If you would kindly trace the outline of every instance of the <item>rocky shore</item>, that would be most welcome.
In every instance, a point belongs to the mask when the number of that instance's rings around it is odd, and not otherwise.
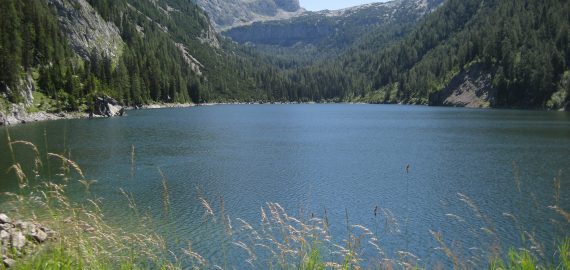
[[[0,250],[2,257],[2,262],[6,268],[14,267],[18,259],[26,255],[32,254],[41,245],[55,238],[56,236],[55,232],[48,228],[42,225],[37,223],[18,220],[13,221],[5,214],[0,214]]]
[[[11,126],[14,125],[30,123],[35,122],[52,120],[71,119],[88,118],[90,114],[79,112],[71,112],[51,113],[45,112],[25,113],[27,112],[19,113],[15,113],[7,114],[0,112],[0,126],[7,125]]]
[[[0,126],[11,126],[35,122],[44,121],[70,119],[95,118],[104,117],[124,116],[126,111],[130,110],[143,109],[179,108],[184,108],[196,106],[195,104],[191,104],[169,103],[144,105],[140,107],[124,107],[107,102],[100,101],[104,105],[97,106],[96,112],[92,114],[85,112],[62,112],[58,113],[42,112],[38,112],[28,113],[24,105],[13,105],[12,109],[8,113],[0,111]]]
[[[196,104],[190,103],[157,103],[155,104],[144,105],[136,108],[130,107],[127,109],[153,109],[172,108],[185,108],[197,106]]]
[[[10,104],[8,109],[0,110],[0,126],[4,125],[9,126],[34,122],[43,121],[69,119],[91,118],[102,117],[107,117],[124,116],[126,108],[122,106],[115,100],[107,96],[96,97],[93,108],[95,109],[91,113],[83,112],[61,112],[55,113],[43,111],[37,112],[28,112],[28,107],[24,104]]]

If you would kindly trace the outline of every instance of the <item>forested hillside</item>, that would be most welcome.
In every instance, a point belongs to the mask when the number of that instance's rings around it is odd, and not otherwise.
[[[402,30],[402,28],[379,27],[363,36],[338,57],[316,62],[306,67],[285,61],[273,61],[275,65],[286,69],[279,83],[265,86],[273,98],[282,99],[352,101],[375,103],[397,103],[466,106],[533,108],[538,109],[561,109],[569,105],[570,69],[569,49],[570,2],[558,0],[538,1],[518,1],[447,0],[440,8],[425,17],[402,37],[394,34],[390,29]]]
[[[255,46],[257,52],[263,55],[268,55],[278,59],[293,59],[300,64],[312,63],[323,58],[331,58],[352,46],[359,40],[375,32],[377,43],[391,43],[405,36],[422,16],[431,12],[444,2],[443,0],[398,0],[384,3],[374,3],[333,11],[327,10],[315,12],[306,12],[299,16],[289,19],[264,22],[256,22],[250,25],[239,27],[235,27],[222,33],[224,35],[239,43],[249,46]]]
[[[555,109],[567,107],[569,102],[570,72],[570,2],[559,0],[532,1],[466,0],[447,0],[434,11],[421,18],[400,23],[377,24],[364,31],[350,31],[352,25],[338,17],[338,25],[348,28],[308,45],[314,49],[291,47],[286,49],[271,47],[243,46],[225,39],[215,32],[208,16],[196,4],[181,0],[1,0],[0,6],[0,98],[14,103],[29,102],[32,96],[39,94],[52,98],[56,110],[88,110],[95,96],[108,95],[127,105],[138,105],[157,101],[176,102],[267,101],[352,101],[375,103],[402,103],[461,106],[480,106]],[[340,45],[328,54],[321,54],[327,41],[338,41]],[[411,10],[401,10],[401,17]]]
[[[0,94],[13,103],[29,102],[35,91],[55,100],[53,109],[71,111],[86,108],[95,96],[108,95],[127,105],[143,104],[155,101],[174,102],[196,102],[234,100],[253,100],[263,97],[256,86],[252,61],[236,54],[231,44],[219,39],[212,27],[207,16],[194,4],[182,0],[152,1],[118,0],[113,1],[99,0],[2,0],[0,5],[0,65],[3,71],[0,75]],[[115,29],[120,33],[115,50],[104,48],[111,41],[104,41]],[[260,69],[264,71],[262,64],[255,64]]]
[[[483,67],[492,76],[492,85],[496,93],[491,105],[497,107],[542,108],[548,107],[554,109],[562,107],[568,102],[570,72],[570,2],[561,0],[531,1],[514,1],[448,0],[444,6],[426,19],[401,43],[376,53],[365,50],[355,51],[344,57],[343,64],[366,73],[372,80],[372,89],[384,97],[381,102],[386,101],[427,104],[431,95],[445,88],[453,78],[476,64]],[[365,56],[367,61],[354,61]],[[394,88],[393,95],[389,94]]]

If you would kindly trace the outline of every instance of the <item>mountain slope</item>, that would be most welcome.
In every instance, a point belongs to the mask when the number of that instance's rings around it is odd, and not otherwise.
[[[135,0],[23,0],[4,0],[0,5],[0,69],[7,71],[0,74],[0,100],[5,98],[15,103],[25,102],[31,106],[34,94],[42,94],[54,100],[48,104],[43,104],[41,110],[88,110],[96,96],[108,95],[127,105],[143,104],[156,101],[175,102],[194,102],[257,99],[263,97],[255,83],[262,76],[254,76],[254,65],[256,73],[264,73],[263,63],[251,64],[252,60],[244,58],[236,53],[237,49],[218,37],[204,12],[197,6],[184,0],[141,1]]]
[[[443,0],[398,0],[385,3],[375,3],[334,11],[307,12],[299,16],[286,20],[280,20],[265,22],[257,22],[247,26],[233,28],[221,33],[237,42],[254,48],[257,52],[274,60],[279,60],[281,67],[311,64],[322,59],[334,57],[353,45],[364,37],[376,32],[382,32],[376,36],[380,40],[389,43],[399,39],[409,32],[421,17],[431,12],[441,4]]]
[[[380,27],[365,35],[337,57],[333,57],[304,66],[278,61],[275,66],[285,66],[282,83],[272,87],[273,97],[279,99],[350,101],[377,103],[395,103],[514,108],[555,109],[568,108],[570,101],[570,2],[558,0],[534,1],[463,0],[447,0],[441,7],[423,18],[402,37],[386,36],[385,29]],[[294,47],[288,53],[302,51]],[[256,52],[256,46],[250,49]],[[259,51],[263,54],[266,48]]]
[[[397,0],[385,3],[375,3],[334,11],[307,12],[291,19],[266,22],[257,22],[247,26],[233,28],[222,33],[237,42],[270,45],[276,45],[288,47],[298,44],[310,44],[322,47],[328,46],[342,48],[352,44],[356,40],[368,33],[373,29],[395,23],[402,24],[414,22],[425,14],[431,11],[444,0]]]
[[[349,36],[358,29],[358,23],[339,32],[344,34],[328,36],[303,46],[282,47],[278,45],[241,46],[217,35],[207,15],[196,5],[185,0],[2,0],[0,4],[0,96],[0,106],[5,98],[12,102],[30,102],[35,93],[47,96],[54,100],[47,109],[61,110],[88,110],[96,96],[109,95],[124,104],[135,105],[158,101],[179,102],[254,101],[353,101],[376,103],[402,103],[461,106],[480,106],[553,109],[567,108],[570,100],[570,2],[559,0],[532,1],[466,0],[447,0],[433,12],[418,13],[411,9],[403,9],[400,18],[413,18],[400,25],[397,20],[366,29],[354,37]],[[361,7],[350,12],[324,12],[317,16],[350,18],[352,13],[369,14],[375,10]],[[393,3],[431,3],[424,1],[401,0]],[[95,40],[87,42],[81,37],[90,33]],[[337,47],[325,47],[330,41],[338,41]],[[346,24],[331,20],[340,29]],[[310,16],[290,21],[311,20]],[[406,11],[417,15],[405,17]],[[367,19],[363,14],[354,18]]]
[[[430,16],[407,38],[397,45],[372,54],[367,51],[362,51],[351,54],[346,59],[357,58],[359,54],[372,55],[367,62],[354,62],[345,59],[345,63],[366,72],[373,81],[372,89],[377,89],[373,95],[384,96],[383,101],[393,101],[411,103],[428,103],[431,96],[431,104],[440,105],[441,96],[433,96],[446,88],[455,77],[465,75],[472,67],[484,69],[484,73],[491,75],[493,100],[491,107],[543,108],[550,107],[554,109],[561,107],[568,101],[567,73],[570,69],[569,19],[570,3],[566,1],[482,1],[472,0],[466,1],[448,0],[445,6]],[[551,100],[558,91],[558,100]],[[388,94],[391,90],[395,96]]]
[[[238,0],[234,1],[214,0],[194,0],[210,17],[214,26],[220,30],[228,29],[234,27],[248,24],[252,22],[281,19],[285,19],[296,16],[304,12],[301,8],[298,0]]]

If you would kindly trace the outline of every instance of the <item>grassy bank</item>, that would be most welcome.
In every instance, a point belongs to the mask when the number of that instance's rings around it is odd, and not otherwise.
[[[144,198],[136,198],[128,192],[122,191],[125,202],[125,218],[136,222],[125,227],[111,224],[105,214],[101,200],[90,193],[90,188],[98,183],[85,175],[79,164],[71,159],[69,153],[43,153],[33,143],[11,139],[8,131],[6,140],[12,165],[7,171],[18,180],[19,189],[14,193],[1,193],[7,203],[2,206],[2,210],[7,210],[18,219],[34,221],[45,225],[57,232],[57,237],[43,244],[34,252],[18,257],[14,269],[268,269],[431,269],[435,268],[476,269],[570,269],[570,239],[558,239],[557,243],[538,243],[531,232],[522,226],[519,232],[529,246],[508,248],[496,248],[495,241],[497,229],[477,205],[476,201],[463,194],[458,194],[458,202],[465,206],[465,215],[471,214],[481,219],[485,225],[479,231],[491,240],[489,246],[481,246],[477,260],[454,245],[452,239],[447,239],[444,232],[432,231],[433,243],[442,258],[440,264],[429,264],[403,248],[395,254],[386,252],[379,229],[386,232],[400,233],[402,224],[390,210],[377,207],[371,212],[377,223],[377,228],[369,228],[350,222],[350,213],[346,211],[345,224],[330,224],[326,209],[322,216],[308,215],[292,215],[278,203],[267,203],[260,208],[260,220],[252,221],[229,217],[233,214],[226,211],[223,199],[198,198],[204,212],[204,224],[219,231],[227,240],[219,243],[222,263],[211,262],[193,249],[190,242],[184,250],[170,250],[163,235],[156,234],[154,218],[137,207],[136,201]],[[566,226],[570,225],[570,214],[557,204],[563,194],[559,178],[555,182],[556,191],[554,195],[556,203],[543,209],[557,213],[559,222]],[[171,195],[167,178],[161,172],[162,190],[155,193],[162,198],[165,216],[172,214],[170,203]],[[346,228],[342,239],[333,238],[330,229],[331,225]],[[35,156],[33,164],[23,164],[17,158],[25,153]],[[79,200],[70,198],[70,190],[84,189],[84,197]],[[239,263],[225,258],[231,253],[239,253],[243,259]],[[544,255],[546,245],[557,246],[555,253]],[[41,172],[52,168],[58,168],[44,179]],[[135,166],[136,153],[133,147],[131,165]],[[449,214],[449,218],[460,220],[461,216]],[[7,172],[0,168],[0,173]]]

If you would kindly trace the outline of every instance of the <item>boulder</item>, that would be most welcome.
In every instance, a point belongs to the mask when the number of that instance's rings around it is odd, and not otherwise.
[[[48,237],[48,234],[42,230],[41,229],[37,229],[32,235],[35,240],[39,243],[42,243],[46,241]]]
[[[0,224],[9,223],[11,222],[11,220],[6,214],[0,213]]]
[[[10,237],[10,233],[9,235],[8,231],[3,230],[1,231],[0,232],[0,243],[3,247],[7,247],[9,245]]]
[[[24,234],[28,235],[32,233],[35,229],[35,225],[33,223],[21,221],[18,221],[13,225]]]
[[[22,249],[26,244],[26,239],[22,232],[18,231],[11,235],[12,247],[18,250]]]
[[[16,262],[16,261],[10,258],[4,258],[3,261],[4,265],[6,268],[10,268],[14,266],[15,266]]]
[[[103,116],[107,117],[122,116],[124,115],[124,107],[120,106],[118,102],[110,97],[105,96],[103,97],[98,97],[95,99],[94,106],[94,110],[92,113],[95,115]]]

